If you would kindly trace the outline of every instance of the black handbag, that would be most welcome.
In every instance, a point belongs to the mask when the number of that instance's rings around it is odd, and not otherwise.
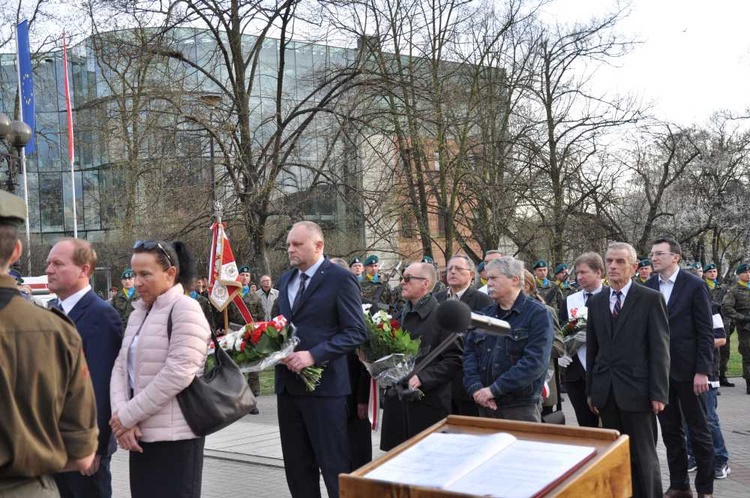
[[[214,345],[215,365],[200,377],[196,376],[190,385],[177,395],[177,399],[182,412],[191,430],[198,436],[204,436],[223,429],[251,412],[256,406],[256,400],[244,376],[237,365],[225,351],[220,346],[216,336],[212,330],[211,335]],[[172,310],[170,310],[167,326],[168,337],[171,342],[172,324]]]

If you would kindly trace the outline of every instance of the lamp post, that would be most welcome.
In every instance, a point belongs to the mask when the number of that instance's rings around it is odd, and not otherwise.
[[[5,190],[15,195],[17,181],[17,177],[21,172],[21,151],[31,139],[32,132],[29,126],[25,123],[21,121],[11,121],[7,115],[0,113],[0,142],[4,142],[7,152],[0,152],[4,160],[7,164],[7,179],[5,183]]]

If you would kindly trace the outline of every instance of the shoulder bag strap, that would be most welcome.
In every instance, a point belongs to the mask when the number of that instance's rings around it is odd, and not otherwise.
[[[173,325],[172,314],[175,305],[174,304],[170,310],[168,317],[167,326],[168,341],[171,342],[171,338]],[[214,344],[215,352],[220,348],[217,337],[211,327],[209,329],[211,334],[211,338]],[[217,364],[221,364],[221,355],[215,354]]]

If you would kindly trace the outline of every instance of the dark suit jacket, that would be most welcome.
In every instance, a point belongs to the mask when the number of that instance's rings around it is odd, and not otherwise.
[[[111,306],[90,290],[79,301],[69,313],[69,317],[74,323],[82,339],[83,349],[91,376],[95,393],[97,413],[97,424],[99,429],[98,446],[96,453],[100,455],[108,455],[114,452],[116,448],[114,439],[109,424],[111,416],[110,397],[110,380],[113,366],[119,352],[123,336],[122,323],[119,313]]]
[[[596,407],[604,406],[611,391],[619,408],[624,411],[642,412],[651,410],[651,401],[668,402],[670,353],[669,344],[669,330],[664,299],[659,292],[639,285],[631,285],[618,318],[613,320],[609,306],[610,288],[606,287],[588,300],[587,337],[587,377],[586,392]]]
[[[279,394],[285,392],[295,395],[343,396],[351,393],[346,354],[365,342],[367,334],[364,322],[359,287],[355,278],[348,270],[333,264],[326,258],[315,274],[309,281],[294,313],[288,296],[288,285],[292,278],[297,278],[298,269],[289,271],[282,275],[279,281],[279,312],[297,327],[297,335],[301,341],[296,351],[309,351],[319,366],[326,363],[320,384],[312,393],[307,392],[303,384],[293,372],[283,365],[276,365],[275,392]]]
[[[667,307],[669,322],[671,359],[670,378],[679,381],[693,381],[695,373],[711,374],[713,361],[714,339],[710,295],[706,286],[700,278],[681,269],[677,276]],[[659,275],[655,274],[646,283],[647,287],[659,291]]]
[[[492,299],[487,295],[470,286],[461,297],[460,301],[468,305],[472,311],[477,312],[493,304]],[[448,298],[448,289],[435,293],[435,297],[438,303],[444,303]]]

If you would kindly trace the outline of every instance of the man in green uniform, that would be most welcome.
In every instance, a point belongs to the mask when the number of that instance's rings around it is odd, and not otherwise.
[[[653,273],[653,262],[649,259],[643,259],[639,260],[636,271],[637,275],[634,277],[633,281],[641,285],[645,285],[646,281],[650,278]]]
[[[127,326],[127,322],[130,315],[134,308],[132,303],[138,300],[140,297],[137,292],[134,285],[134,273],[131,268],[126,268],[121,274],[121,280],[122,288],[112,299],[111,304],[118,312],[122,320],[123,329]]]
[[[90,468],[94,460],[98,434],[94,394],[78,331],[61,313],[49,311],[28,302],[18,294],[15,280],[8,275],[9,266],[19,259],[22,253],[22,244],[18,237],[18,228],[25,220],[25,204],[20,198],[0,190],[0,401],[0,495],[5,498],[59,497],[57,487],[51,474],[65,470],[83,472]]]
[[[354,274],[358,281],[361,281],[363,278],[364,270],[364,266],[362,262],[361,262],[359,258],[355,257],[350,261],[349,266],[350,271]]]
[[[387,310],[392,302],[392,296],[388,282],[381,281],[381,276],[379,272],[380,265],[378,256],[374,255],[369,255],[364,262],[365,273],[359,283],[362,291],[362,298],[363,302],[371,303],[383,310]]]
[[[711,305],[717,308],[721,311],[721,302],[727,292],[727,288],[719,282],[719,271],[714,263],[710,263],[703,267],[703,280],[708,288],[708,292],[711,296]],[[734,383],[727,380],[727,364],[729,361],[729,336],[734,330],[734,325],[731,320],[722,315],[724,323],[724,330],[726,334],[724,345],[718,348],[719,360],[719,384],[723,387],[734,387]]]
[[[554,308],[556,314],[559,314],[560,310],[565,307],[565,299],[560,288],[548,279],[548,264],[546,260],[540,259],[535,262],[532,267],[532,272],[535,276],[537,289],[547,305]]]
[[[750,395],[750,288],[747,287],[750,282],[750,264],[740,264],[736,270],[737,279],[737,283],[728,290],[722,301],[722,313],[735,324],[737,330],[739,343],[739,351],[742,357],[742,375],[746,382],[746,392]]]
[[[260,299],[250,288],[251,276],[250,267],[246,265],[239,268],[240,280],[243,286],[242,291],[242,299],[252,316],[253,321],[263,321],[265,314],[263,304]],[[228,308],[230,327],[236,329],[246,324],[245,320],[235,304],[231,303]],[[249,386],[256,397],[260,395],[260,387],[259,372],[252,372],[246,374]],[[251,414],[260,414],[257,407],[251,411]]]

